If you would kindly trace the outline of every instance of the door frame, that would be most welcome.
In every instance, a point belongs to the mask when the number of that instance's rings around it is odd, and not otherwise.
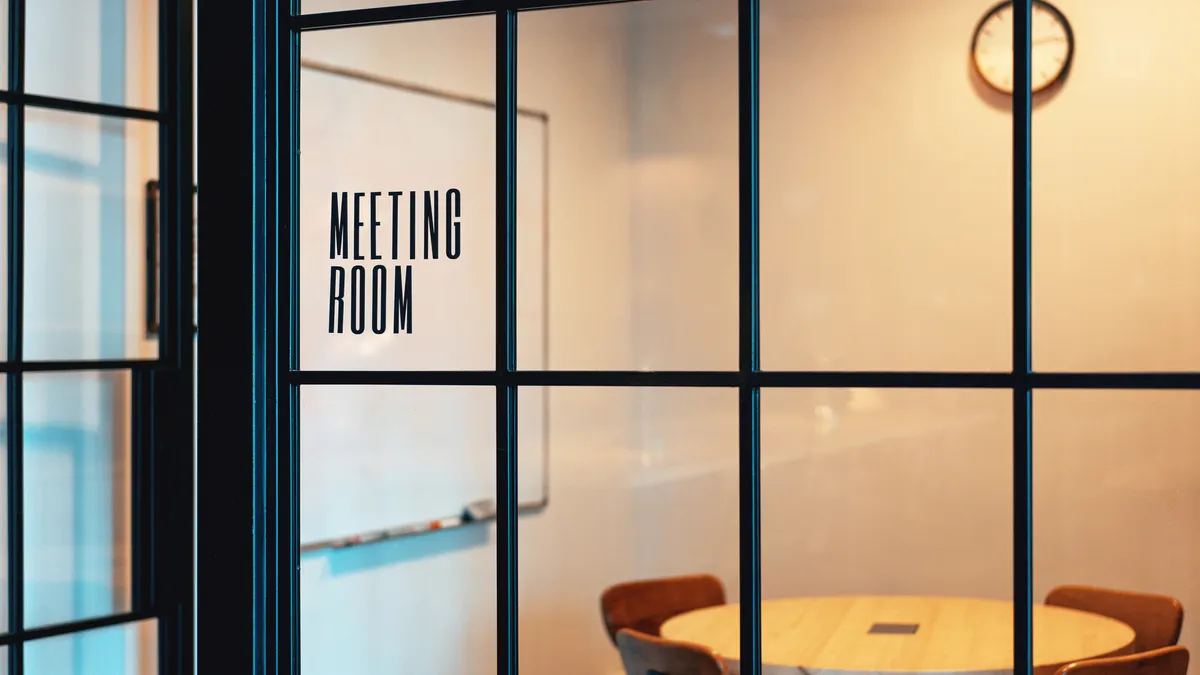
[[[299,671],[298,389],[303,385],[493,385],[496,393],[498,675],[517,675],[517,623],[516,390],[517,386],[724,387],[739,391],[740,594],[742,655],[745,675],[761,674],[760,392],[765,388],[835,388],[852,387],[1009,390],[1012,396],[1014,672],[1032,673],[1033,546],[1031,397],[1034,389],[1200,389],[1200,373],[1040,373],[1031,364],[1031,0],[1015,1],[1016,81],[1012,121],[1012,364],[1005,372],[762,371],[759,356],[759,0],[738,0],[739,108],[739,369],[730,371],[521,371],[515,360],[516,38],[520,11],[626,2],[639,0],[459,0],[300,16],[296,0],[207,0],[200,9],[200,163],[208,198],[201,201],[202,240],[210,243],[200,260],[200,321],[210,329],[200,367],[199,651],[206,671],[290,675]],[[298,366],[295,278],[299,34],[305,31],[490,14],[496,18],[496,336],[496,368],[480,372],[302,371]]]

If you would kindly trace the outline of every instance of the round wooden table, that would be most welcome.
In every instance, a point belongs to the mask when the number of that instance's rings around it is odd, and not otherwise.
[[[850,596],[768,600],[762,604],[764,673],[782,673],[834,671],[841,673],[950,673],[999,675],[1013,671],[1013,604],[1006,601],[952,597]],[[1103,616],[1057,607],[1034,605],[1033,656],[1036,675],[1051,675],[1061,666],[1081,659],[1131,653],[1135,632],[1126,624]],[[689,612],[670,619],[660,628],[664,638],[708,646],[727,660],[732,673],[739,673],[739,605],[732,604]]]

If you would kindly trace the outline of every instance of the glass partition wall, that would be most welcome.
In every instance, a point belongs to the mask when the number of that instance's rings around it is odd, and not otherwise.
[[[265,463],[262,521],[259,645],[291,673],[393,671],[506,673],[623,672],[605,592],[626,583],[703,576],[716,596],[639,625],[654,635],[711,649],[732,672],[1052,672],[1069,661],[1137,651],[1144,633],[1122,619],[1066,606],[1064,586],[1200,601],[1190,574],[1200,476],[1194,457],[1196,302],[1193,168],[1200,137],[1188,123],[1200,89],[1156,73],[1186,59],[1182,28],[1196,9],[1172,0],[1136,15],[1116,0],[965,2],[961,0],[727,0],[382,2],[324,0],[281,13],[262,63],[279,77],[259,84],[271,103],[260,121],[278,132],[257,170],[279,199],[258,214],[262,240],[278,255],[257,267],[265,292],[261,313],[276,338],[260,352],[266,437],[256,455]]]
[[[0,330],[3,378],[0,546],[0,671],[9,675],[151,675],[192,660],[192,425],[190,413],[191,370],[180,367],[192,354],[190,260],[191,200],[191,81],[180,66],[191,63],[191,3],[144,0],[89,2],[7,0],[0,3],[0,107],[5,121],[0,136],[2,227],[0,301],[6,318]]]

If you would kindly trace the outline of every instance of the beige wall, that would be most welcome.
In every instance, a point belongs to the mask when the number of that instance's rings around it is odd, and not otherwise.
[[[1003,102],[977,84],[967,60],[971,31],[987,6],[951,0],[764,1],[763,8],[762,107],[762,255],[763,359],[765,368],[875,370],[1005,370],[1010,362],[1011,117]],[[1195,368],[1198,298],[1195,174],[1200,77],[1180,65],[1191,56],[1187,27],[1200,9],[1188,2],[1162,2],[1137,13],[1111,1],[1063,0],[1058,4],[1075,26],[1077,45],[1074,70],[1063,88],[1037,101],[1033,128],[1034,359],[1040,370],[1162,370]],[[866,592],[1011,596],[1011,405],[1007,394],[983,392],[797,392],[764,393],[764,591],[768,596]],[[1197,398],[1189,393],[1040,393],[1034,402],[1036,594],[1066,582],[1096,583],[1175,594],[1188,606],[1200,604],[1200,588],[1193,579],[1200,471],[1195,453]],[[736,165],[720,160],[732,152],[730,90],[723,83],[733,64],[711,53],[724,3],[713,1],[708,14],[672,23],[664,10],[654,39],[641,41],[634,98],[674,101],[678,114],[635,114],[633,126],[654,139],[655,164],[685,167],[692,173],[668,209],[648,210],[635,224],[645,263],[635,269],[635,294],[643,305],[684,304],[678,311],[638,313],[633,333],[644,338],[638,359],[666,368],[729,367],[736,349],[736,330],[716,317],[734,316],[735,253]],[[680,405],[645,415],[651,434],[692,439],[688,456],[723,457],[706,465],[733,478],[733,458],[705,441],[715,416],[736,414],[730,407]],[[1187,624],[1183,641],[1194,642],[1197,628]]]

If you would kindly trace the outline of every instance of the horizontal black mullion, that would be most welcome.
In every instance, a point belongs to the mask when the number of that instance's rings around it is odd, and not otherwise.
[[[44,626],[36,628],[0,634],[0,646],[8,646],[20,643],[72,634],[92,630],[129,624],[159,618],[157,613],[149,611],[129,612],[63,623]]]
[[[291,384],[304,385],[416,385],[457,386],[495,386],[508,384],[518,386],[575,386],[620,387],[624,386],[737,387],[739,379],[738,372],[683,371],[519,371],[508,373],[493,371],[301,371],[290,372],[287,379]]]
[[[167,367],[170,365],[158,359],[128,359],[124,360],[86,360],[38,361],[0,362],[0,373],[29,372],[93,371],[130,370],[141,371]]]
[[[521,11],[532,10],[561,9],[565,8],[625,3],[632,2],[647,2],[651,0],[513,0],[510,4],[516,9]]]
[[[301,370],[288,372],[286,378],[291,385],[430,385],[453,386],[495,386],[499,379],[495,371],[342,371]]]
[[[1183,372],[1173,373],[1035,373],[1024,375],[1002,372],[769,371],[749,373],[747,385],[770,388],[831,388],[852,387],[875,388],[937,388],[1004,389],[1014,388],[1053,389],[1200,390],[1200,373]],[[587,387],[738,387],[742,376],[736,371],[520,371],[506,374],[490,371],[351,371],[301,370],[287,373],[288,383],[296,385],[493,386],[508,384],[520,386]],[[70,370],[90,369],[76,366]]]
[[[516,386],[549,386],[558,387],[581,386],[627,387],[738,387],[741,375],[736,371],[517,371],[508,376]]]
[[[873,388],[985,388],[1006,389],[1017,385],[1018,379],[1011,373],[968,372],[842,371],[764,371],[750,374],[750,379],[754,386],[776,388],[833,388],[850,387]]]
[[[447,0],[442,2],[336,11],[293,16],[290,20],[292,30],[301,31],[323,30],[449,18],[484,15],[493,13],[499,5],[504,4],[496,0]]]
[[[1033,389],[1114,389],[1137,390],[1179,390],[1200,389],[1200,373],[1184,372],[1161,373],[1145,372],[1130,372],[1128,373],[1033,373],[1028,376],[1029,387]]]
[[[442,2],[359,9],[298,15],[291,18],[291,29],[297,31],[312,31],[451,18],[455,18],[491,14],[500,9],[532,10],[551,9],[643,1],[647,0],[448,0]]]
[[[162,121],[164,115],[158,111],[107,104],[17,92],[6,90],[0,90],[0,103],[19,105],[112,117],[157,121]]]

